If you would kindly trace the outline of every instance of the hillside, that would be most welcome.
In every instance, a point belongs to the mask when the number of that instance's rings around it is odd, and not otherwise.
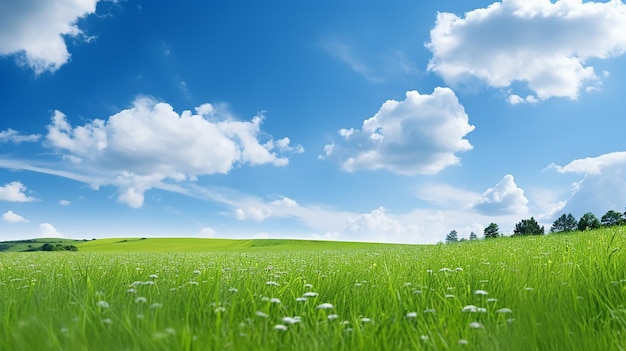
[[[369,243],[302,240],[272,239],[219,239],[197,238],[113,238],[90,240],[46,239],[37,239],[0,242],[0,252],[17,252],[34,251],[47,243],[54,245],[73,245],[81,252],[205,252],[218,251],[222,252],[235,251],[256,251],[261,250],[265,251],[272,250],[280,251],[287,250],[321,250],[347,248],[370,248],[381,245],[396,246],[401,244],[389,244]]]

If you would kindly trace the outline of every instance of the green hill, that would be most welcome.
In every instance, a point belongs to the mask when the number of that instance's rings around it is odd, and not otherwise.
[[[84,240],[56,239],[37,239],[0,242],[0,251],[13,252],[36,251],[47,243],[53,245],[73,245],[81,252],[204,252],[253,251],[263,250],[261,251],[308,250],[327,250],[349,248],[370,248],[383,245],[392,246],[401,244],[387,244],[352,242],[319,241],[311,240],[271,239],[225,239],[191,238],[106,238],[108,239]]]
[[[0,242],[0,252],[17,252],[40,251],[45,244],[49,244],[53,246],[59,245],[63,246],[67,246],[72,245],[77,247],[78,244],[86,242],[86,240],[60,239],[62,238],[39,238],[37,239],[32,239],[9,241],[4,241]]]

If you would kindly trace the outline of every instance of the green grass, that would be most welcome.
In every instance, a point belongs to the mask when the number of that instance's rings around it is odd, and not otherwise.
[[[288,241],[209,240],[201,251],[194,239],[177,239],[178,244],[161,238],[121,242],[125,239],[98,240],[81,243],[78,252],[5,253],[0,258],[0,350],[410,350],[624,350],[626,346],[626,280],[625,227],[579,233],[520,238],[506,238],[449,245],[422,246]],[[296,301],[307,292],[315,292],[304,301]],[[316,308],[325,303],[333,305],[328,309]],[[283,324],[287,330],[274,329]],[[197,248],[200,252],[182,252]]]

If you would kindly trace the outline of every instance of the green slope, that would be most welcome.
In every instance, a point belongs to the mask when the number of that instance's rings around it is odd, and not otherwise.
[[[401,244],[388,244],[353,242],[320,241],[308,240],[272,239],[238,239],[180,238],[114,238],[87,240],[80,240],[49,238],[41,238],[37,239],[0,242],[0,252],[15,252],[32,251],[47,243],[54,245],[59,244],[76,246],[80,252],[220,252],[239,251],[243,252],[262,251],[309,250],[327,250],[353,248],[368,248],[384,246],[393,247]]]
[[[54,245],[58,244],[67,245],[71,245],[78,246],[78,244],[86,242],[85,240],[62,239],[60,238],[41,238],[37,239],[33,239],[12,241],[6,241],[0,242],[0,252],[15,252],[30,251],[37,248],[40,248],[43,244],[48,243]]]
[[[236,251],[301,250],[338,249],[342,248],[365,248],[389,244],[346,242],[315,241],[307,240],[261,239],[246,240],[189,238],[117,238],[115,239],[99,239],[75,244],[81,252],[185,252]]]

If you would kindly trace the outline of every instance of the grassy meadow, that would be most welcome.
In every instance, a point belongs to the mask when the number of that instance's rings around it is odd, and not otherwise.
[[[392,245],[278,240],[108,239],[76,243],[79,252],[0,253],[0,350],[500,350],[626,350],[626,228],[622,227],[579,233],[485,240],[446,245]]]

